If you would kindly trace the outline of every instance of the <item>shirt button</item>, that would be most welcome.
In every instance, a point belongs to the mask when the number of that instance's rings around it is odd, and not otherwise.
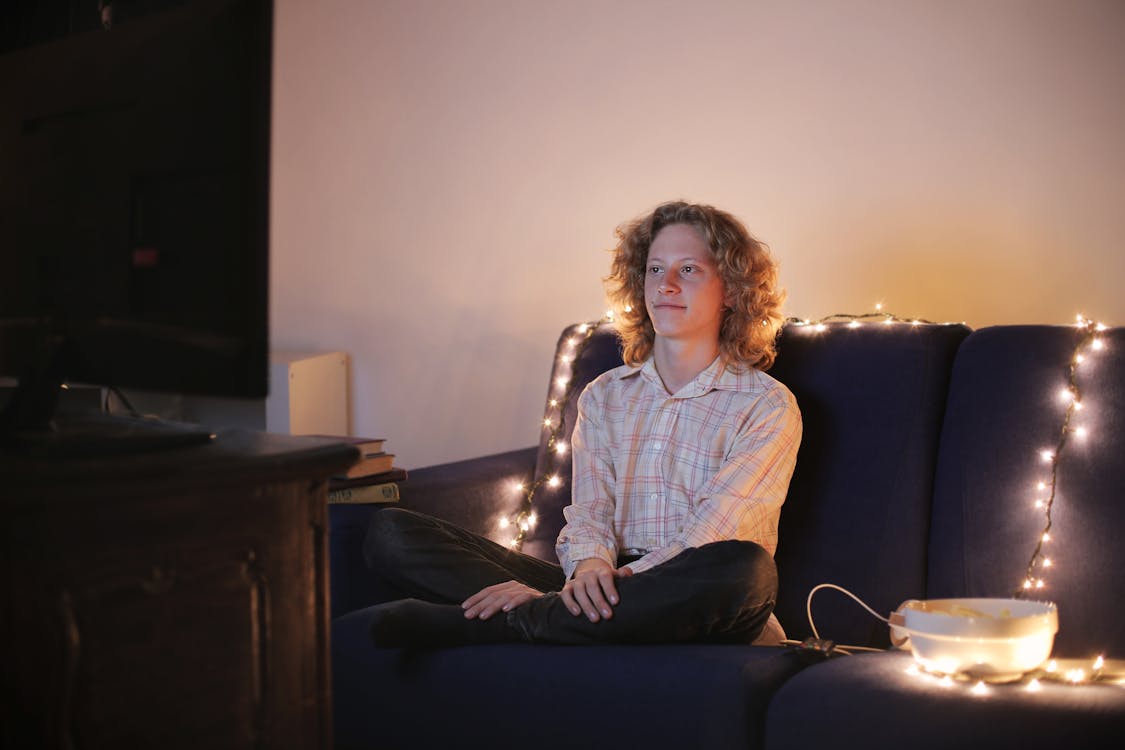
[[[652,493],[650,496],[650,500],[655,501],[659,499],[659,494],[657,493]]]
[[[653,444],[653,449],[657,451],[659,451],[662,447],[662,443],[658,441]]]

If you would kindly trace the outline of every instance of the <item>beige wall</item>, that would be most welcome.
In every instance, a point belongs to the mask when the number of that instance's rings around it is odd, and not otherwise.
[[[350,351],[354,432],[388,438],[403,467],[416,467],[534,444],[555,340],[565,323],[597,318],[604,309],[601,285],[614,226],[666,199],[679,197],[717,204],[740,215],[780,258],[790,314],[809,317],[870,310],[877,300],[897,314],[984,325],[1019,322],[1068,323],[1078,311],[1124,325],[1125,223],[1125,3],[1115,0],[872,0],[803,2],[600,0],[277,0],[274,150],[272,332],[275,348]]]

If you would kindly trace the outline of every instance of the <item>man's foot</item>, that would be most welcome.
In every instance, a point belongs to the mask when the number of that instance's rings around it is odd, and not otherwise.
[[[506,613],[498,613],[487,620],[467,619],[459,605],[437,604],[416,599],[404,599],[375,605],[370,628],[375,645],[384,648],[435,648],[470,645],[518,642],[522,640],[518,631],[507,624]]]

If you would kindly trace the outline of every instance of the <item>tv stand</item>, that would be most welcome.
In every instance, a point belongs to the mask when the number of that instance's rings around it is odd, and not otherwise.
[[[0,710],[0,745],[6,747],[331,748],[326,498],[328,477],[342,473],[359,458],[355,447],[329,441],[231,430],[202,445],[130,455],[62,459],[0,453],[3,571],[0,577],[0,640],[3,650],[4,705]]]

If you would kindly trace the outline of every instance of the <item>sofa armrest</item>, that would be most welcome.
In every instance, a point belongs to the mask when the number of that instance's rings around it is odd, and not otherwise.
[[[529,481],[534,471],[537,447],[530,447],[504,453],[413,470],[409,471],[409,479],[400,488],[402,507],[442,518],[475,533],[490,536],[494,533],[498,517],[518,511],[523,495],[513,488],[515,484]]]
[[[366,565],[363,553],[363,544],[372,515],[387,507],[402,507],[442,518],[487,537],[494,532],[498,516],[518,511],[522,496],[512,488],[513,483],[528,480],[534,469],[537,448],[533,447],[509,452],[409,471],[409,479],[400,485],[401,501],[397,504],[335,504],[329,506],[329,543],[331,615],[333,619],[347,613],[380,602],[399,598],[403,595]]]

